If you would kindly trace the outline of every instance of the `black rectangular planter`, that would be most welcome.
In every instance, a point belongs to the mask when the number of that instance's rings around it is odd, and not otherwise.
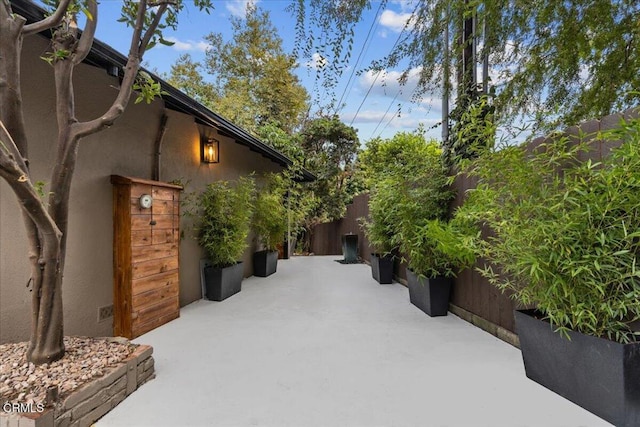
[[[393,281],[393,271],[394,265],[393,256],[390,255],[382,256],[378,254],[372,253],[370,259],[372,272],[372,276],[375,280],[381,284],[391,284]]]
[[[427,278],[420,278],[411,270],[407,268],[407,279],[410,297],[410,302],[427,314],[432,317],[439,316],[446,316],[449,308],[449,300],[452,283],[452,279],[443,277]]]
[[[204,270],[206,293],[207,300],[217,301],[221,301],[241,291],[241,285],[243,278],[244,266],[242,262],[239,262],[234,265],[223,268],[218,268],[211,266],[205,266]]]
[[[266,277],[276,272],[277,268],[278,255],[278,251],[269,251],[264,250],[253,253],[253,275],[261,277]]]
[[[588,411],[619,427],[640,426],[640,342],[623,344],[571,331],[569,340],[554,332],[549,322],[534,318],[535,310],[517,310],[515,314],[516,327],[519,338],[527,377],[582,407]]]

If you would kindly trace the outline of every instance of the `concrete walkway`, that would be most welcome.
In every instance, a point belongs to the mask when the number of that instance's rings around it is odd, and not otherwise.
[[[338,257],[299,257],[279,262],[277,273],[268,278],[251,277],[243,282],[242,292],[223,302],[198,301],[182,309],[180,318],[135,340],[154,346],[157,378],[143,386],[97,423],[98,427],[119,426],[250,426],[298,427],[327,426],[395,426],[399,427],[464,426],[537,426],[544,427],[605,426],[609,424],[525,377],[520,351],[449,313],[448,317],[430,318],[409,303],[407,288],[399,284],[379,285],[371,277],[370,267],[364,264],[344,265],[334,262]]]

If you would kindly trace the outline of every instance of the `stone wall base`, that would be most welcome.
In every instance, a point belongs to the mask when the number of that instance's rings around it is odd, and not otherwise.
[[[487,320],[464,309],[449,303],[449,311],[466,321],[493,335],[517,348],[520,348],[520,344],[518,335],[502,327]]]
[[[105,375],[86,384],[56,402],[52,408],[47,408],[43,412],[21,413],[0,413],[0,427],[88,427],[112,409],[143,384],[155,377],[153,353],[153,347],[146,345],[140,345],[128,358],[108,370]]]
[[[464,320],[508,343],[518,348],[520,348],[519,338],[517,334],[506,329],[485,319],[466,310],[451,303],[449,305],[449,311]],[[400,277],[394,275],[394,280],[407,287],[407,281]]]

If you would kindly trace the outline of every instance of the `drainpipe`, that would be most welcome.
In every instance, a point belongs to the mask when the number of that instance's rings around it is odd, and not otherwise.
[[[157,135],[155,140],[154,147],[153,170],[153,174],[152,179],[156,181],[160,181],[161,152],[162,144],[164,135],[166,131],[166,127],[168,118],[164,112],[161,118],[159,127]]]

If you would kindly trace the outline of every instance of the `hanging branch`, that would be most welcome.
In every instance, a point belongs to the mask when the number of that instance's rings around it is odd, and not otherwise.
[[[42,20],[24,26],[22,33],[25,36],[38,33],[58,26],[62,21],[68,10],[71,0],[61,0],[58,5],[54,13],[48,17]]]

